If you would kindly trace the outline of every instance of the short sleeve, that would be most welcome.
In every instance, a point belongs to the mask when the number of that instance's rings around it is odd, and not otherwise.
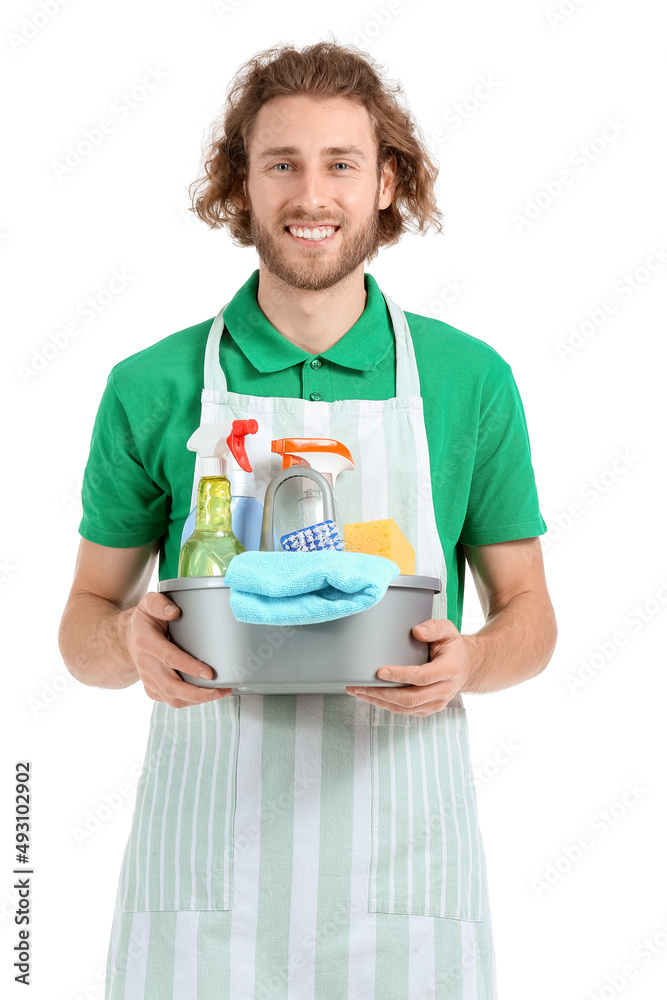
[[[128,416],[115,388],[112,370],[102,396],[94,424],[89,455],[83,478],[81,495],[83,514],[78,530],[81,536],[98,544],[115,547],[131,547],[141,545],[160,537],[167,531],[171,498],[149,475],[141,462]]]
[[[540,511],[532,463],[529,438],[523,406],[511,368],[508,364],[499,380],[495,380],[494,391],[488,402],[481,401],[478,435],[467,510],[460,538],[461,544],[480,545],[541,535],[548,530]]]

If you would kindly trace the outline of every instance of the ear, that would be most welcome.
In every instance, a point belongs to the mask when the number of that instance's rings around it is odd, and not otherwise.
[[[385,162],[382,169],[380,180],[380,192],[378,208],[381,210],[387,208],[392,202],[395,186],[397,163],[397,157],[393,153]]]

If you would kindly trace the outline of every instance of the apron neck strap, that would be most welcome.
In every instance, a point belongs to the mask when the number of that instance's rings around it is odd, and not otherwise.
[[[401,308],[382,292],[389,311],[395,337],[396,351],[396,384],[395,393],[396,397],[420,397],[420,384],[413,343],[405,316]],[[204,389],[224,393],[228,392],[226,378],[219,359],[219,346],[224,326],[223,313],[229,303],[225,303],[214,319],[208,335],[205,352],[204,371]]]
[[[211,390],[223,393],[227,393],[227,386],[225,374],[220,364],[219,351],[220,340],[224,328],[223,313],[229,303],[226,303],[215,317],[209,332],[206,344],[204,366],[204,390]]]
[[[396,360],[396,378],[395,397],[420,397],[420,382],[412,338],[409,329],[403,310],[390,299],[383,291],[382,293],[390,313],[395,338]]]

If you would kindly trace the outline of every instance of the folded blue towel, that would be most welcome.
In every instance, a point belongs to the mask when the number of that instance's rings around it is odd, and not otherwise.
[[[329,621],[366,610],[382,599],[389,584],[400,572],[398,564],[384,557],[367,554],[326,550],[309,552],[265,551],[250,550],[235,556],[227,569],[223,583],[230,588],[230,608],[238,621],[262,624],[293,625]]]

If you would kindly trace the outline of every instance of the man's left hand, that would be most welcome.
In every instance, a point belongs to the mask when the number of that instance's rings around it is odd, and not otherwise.
[[[430,661],[418,666],[391,665],[380,669],[377,676],[381,680],[397,681],[409,685],[405,687],[346,687],[346,692],[395,713],[425,716],[441,711],[456,694],[463,689],[472,672],[472,652],[467,640],[450,620],[435,620],[431,619],[414,627],[412,631],[416,639],[430,644]]]

